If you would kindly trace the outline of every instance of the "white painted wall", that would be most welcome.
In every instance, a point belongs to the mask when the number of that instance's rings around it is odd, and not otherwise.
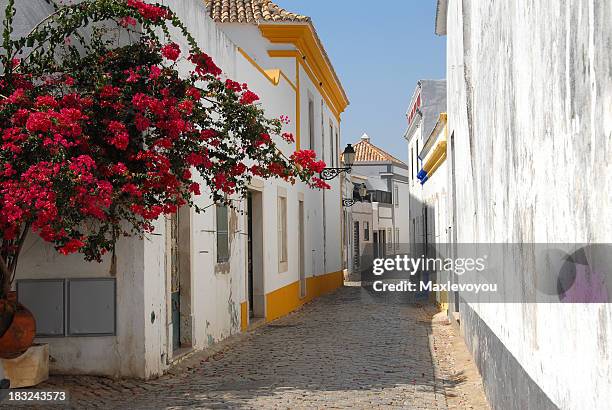
[[[276,243],[276,198],[277,186],[281,186],[287,190],[288,198],[289,254],[289,271],[272,274],[278,264],[276,248],[266,252],[267,257],[265,271],[271,273],[266,279],[266,293],[270,292],[292,283],[298,280],[298,247],[291,244],[298,244],[297,222],[298,218],[298,197],[303,194],[306,223],[305,241],[306,245],[305,258],[306,276],[316,276],[342,270],[342,238],[341,227],[342,211],[340,185],[340,177],[328,182],[333,190],[326,191],[312,190],[299,183],[294,186],[277,181],[269,181],[265,183],[264,198],[265,220],[273,222],[265,224],[266,228],[265,237],[271,239],[270,243]],[[302,149],[312,148],[330,167],[331,161],[330,121],[340,136],[340,126],[306,72],[301,65],[299,69],[301,118],[300,127]],[[221,29],[263,69],[273,69],[280,68],[291,81],[296,84],[295,58],[270,58],[266,51],[273,49],[293,49],[291,45],[272,44],[262,37],[257,26],[234,24],[220,24]],[[276,87],[266,79],[243,57],[239,56],[239,74],[258,95],[267,96],[262,102],[268,116],[287,115],[292,121],[287,130],[296,134],[295,92],[283,78]],[[309,147],[308,96],[314,100],[315,147]],[[279,140],[279,144],[287,156],[297,148],[292,144],[287,144]],[[336,138],[334,152],[338,153],[342,150]]]
[[[409,242],[409,180],[409,170],[402,166],[390,162],[380,163],[375,163],[359,162],[354,165],[353,172],[356,175],[361,175],[367,178],[366,183],[368,189],[391,192],[393,203],[389,207],[385,204],[375,207],[379,210],[374,213],[373,218],[375,221],[375,225],[380,226],[380,229],[392,228],[392,236],[386,238],[388,244],[390,242],[396,243],[396,238],[395,229],[400,228],[399,244],[405,244]],[[398,188],[399,199],[396,207],[395,190],[396,185]]]
[[[457,230],[459,242],[575,242],[612,243],[610,193],[612,189],[612,144],[612,86],[610,50],[612,39],[612,3],[583,0],[560,2],[481,2],[464,0],[449,2],[447,63],[449,131],[455,133],[457,171]],[[605,409],[612,401],[612,305],[552,304],[471,304],[473,308],[531,377],[558,407],[565,409]]]
[[[398,204],[394,199],[394,212],[393,216],[394,220],[394,229],[399,229],[399,240],[398,244],[409,244],[409,231],[410,221],[409,217],[410,197],[410,170],[403,167],[393,165],[393,170],[396,175],[393,179],[391,183],[393,190],[393,195],[395,195],[395,191],[394,187],[397,186],[399,194]],[[396,242],[395,233],[394,234],[394,243]]]
[[[417,84],[408,108],[408,114],[417,97],[420,94],[421,104],[420,109],[421,115],[415,115],[405,135],[408,145],[408,169],[407,176],[409,180],[408,186],[409,195],[408,216],[406,220],[408,229],[407,242],[423,243],[423,237],[422,220],[424,202],[423,189],[417,176],[422,167],[423,161],[418,157],[439,118],[440,114],[446,110],[446,80],[419,80]]]

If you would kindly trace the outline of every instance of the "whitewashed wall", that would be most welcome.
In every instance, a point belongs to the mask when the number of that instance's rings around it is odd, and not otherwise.
[[[397,166],[393,166],[394,173],[398,175],[392,181],[393,196],[395,193],[394,186],[398,186],[399,196],[399,205],[394,207],[394,227],[400,229],[399,234],[399,244],[409,244],[410,232],[409,233],[410,225],[409,208],[410,200],[410,181],[409,183],[410,170]],[[396,240],[394,235],[394,242]]]
[[[582,0],[560,2],[546,1],[481,2],[464,0],[449,2],[447,67],[450,132],[455,132],[457,187],[457,232],[459,242],[579,242],[612,243],[610,194],[612,187],[612,110],[612,64],[610,57],[612,38],[612,3]],[[612,305],[479,304],[470,306],[487,327],[465,329],[471,339],[475,354],[487,354],[485,341],[473,338],[490,330],[535,383],[531,390],[541,389],[554,405],[564,409],[605,409],[612,401]],[[485,374],[485,383],[494,408],[521,408],[520,381],[502,374]],[[501,353],[476,359],[493,362],[502,358]],[[515,374],[517,369],[507,367],[506,374]],[[506,388],[506,403],[500,400]]]
[[[289,267],[288,272],[276,274],[278,255],[275,247],[266,251],[266,293],[270,292],[292,283],[298,280],[298,247],[293,245],[298,243],[298,194],[303,195],[305,210],[305,241],[306,245],[305,258],[306,277],[315,276],[342,270],[342,251],[341,230],[342,208],[341,204],[340,177],[328,182],[333,189],[325,192],[310,189],[299,183],[294,186],[277,181],[269,181],[265,183],[264,199],[265,219],[273,223],[263,223],[266,228],[265,237],[276,243],[276,206],[277,186],[283,186],[288,191]],[[325,162],[331,164],[331,153],[329,131],[329,122],[333,123],[334,129],[340,130],[340,126],[325,102],[321,103],[322,97],[304,69],[299,67],[301,119],[301,149],[314,149]],[[272,44],[262,37],[257,26],[236,24],[221,24],[222,30],[253,59],[263,69],[281,69],[295,85],[296,71],[294,58],[272,58],[268,56],[268,49],[292,49],[291,44]],[[283,77],[277,86],[273,85],[252,67],[250,62],[241,57],[239,67],[251,89],[261,96],[270,96],[262,99],[268,116],[286,115],[292,120],[287,129],[296,135],[295,93]],[[309,147],[308,100],[309,96],[313,98],[314,103],[315,147]],[[287,144],[280,142],[286,154],[291,154],[296,148],[294,144]],[[322,209],[325,203],[325,217]],[[338,153],[338,147],[333,150]]]
[[[229,212],[230,248],[230,255],[229,269],[221,269],[216,263],[216,222],[215,209],[207,195],[204,193],[196,199],[200,207],[209,207],[205,213],[198,214],[191,210],[191,264],[192,344],[195,349],[201,349],[221,340],[240,330],[240,303],[245,300],[246,295],[245,271],[246,245],[245,241],[246,223],[245,217],[234,211]],[[173,10],[192,34],[201,48],[214,59],[215,63],[222,69],[225,76],[239,81],[243,81],[238,75],[239,56],[236,51],[236,47],[208,16],[204,2],[171,0],[162,2]],[[185,53],[188,48],[187,42],[177,33],[173,39],[178,42]],[[159,335],[159,340],[165,341],[172,334],[168,331],[168,336]],[[238,209],[246,209],[246,204],[242,203]]]

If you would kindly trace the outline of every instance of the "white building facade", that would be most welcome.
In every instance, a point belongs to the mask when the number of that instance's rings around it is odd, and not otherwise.
[[[302,184],[291,185],[278,180],[253,180],[248,198],[238,201],[236,210],[215,206],[205,194],[197,198],[198,205],[210,208],[200,215],[185,207],[176,217],[156,221],[154,233],[143,240],[125,239],[117,246],[116,262],[85,263],[79,255],[61,256],[33,235],[25,246],[16,277],[18,298],[33,311],[38,325],[37,342],[50,344],[51,372],[147,378],[159,375],[187,353],[204,348],[245,329],[255,321],[270,321],[285,315],[313,298],[342,286],[343,268],[341,182],[338,178],[330,182],[332,189],[325,191],[312,190]],[[349,102],[309,18],[289,13],[266,1],[252,0],[251,9],[264,13],[254,18],[220,17],[216,2],[173,0],[164,2],[175,11],[199,43],[229,78],[248,83],[250,89],[259,95],[267,117],[289,116],[292,122],[284,129],[296,136],[296,146],[287,144],[278,137],[275,142],[288,157],[296,149],[313,149],[331,166],[338,166],[341,113]],[[43,1],[36,5],[18,6],[15,35],[25,33],[54,9]],[[174,39],[185,51],[186,43],[178,36]]]
[[[449,220],[453,228],[453,243],[520,243],[526,251],[515,262],[521,266],[522,278],[508,278],[518,283],[525,280],[538,283],[537,258],[530,251],[535,243],[584,244],[608,244],[612,242],[610,194],[612,190],[612,172],[610,167],[612,128],[612,62],[610,58],[612,39],[612,9],[609,2],[579,1],[557,2],[490,2],[437,0],[436,34],[447,35]],[[486,393],[492,408],[517,409],[608,409],[612,400],[612,304],[608,303],[529,303],[530,285],[520,290],[523,303],[457,303],[462,332],[482,375]],[[606,293],[610,298],[612,286],[608,281]]]
[[[370,137],[365,133],[359,142],[354,145],[356,156],[351,178],[354,188],[354,196],[357,201],[352,207],[352,260],[357,262],[364,253],[374,256],[392,255],[405,247],[409,240],[408,223],[408,201],[409,197],[408,178],[408,165],[371,143]],[[367,192],[364,202],[360,202],[358,191],[361,185],[365,185]],[[350,277],[359,280],[359,267],[354,265]]]
[[[414,256],[424,255],[428,257],[434,257],[433,253],[449,256],[452,250],[450,245],[452,232],[450,225],[448,209],[448,201],[449,191],[447,157],[448,136],[447,119],[446,113],[440,113],[438,120],[430,133],[424,140],[418,157],[422,164],[417,174],[418,186],[412,189],[413,195],[419,199],[411,203],[420,205],[421,208],[413,209],[414,229],[412,233],[413,241],[410,247],[410,251]],[[435,266],[423,272],[428,277],[423,280],[431,280],[437,283],[445,283],[453,278]],[[430,300],[436,303],[444,310],[448,310],[448,292],[436,290],[430,294]]]
[[[446,106],[446,80],[420,80],[413,93],[406,114],[408,126],[404,136],[408,143],[409,191],[408,225],[410,233],[409,241],[412,245],[411,251],[417,252],[416,244],[425,244],[427,232],[427,208],[423,195],[423,184],[419,176],[424,164],[425,147],[440,118],[440,114],[445,112]]]

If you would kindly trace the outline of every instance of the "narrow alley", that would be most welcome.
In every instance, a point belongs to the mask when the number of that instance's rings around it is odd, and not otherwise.
[[[186,360],[173,372],[156,380],[141,382],[81,376],[53,376],[40,389],[66,389],[70,395],[70,405],[74,407],[137,408],[365,408],[375,407],[419,409],[440,409],[453,408],[453,399],[459,408],[487,408],[477,371],[472,368],[476,387],[464,394],[457,390],[469,385],[465,370],[439,364],[449,346],[434,341],[439,333],[439,341],[448,342],[450,326],[432,322],[433,308],[416,304],[400,305],[388,300],[375,299],[360,287],[345,287],[306,306],[294,314],[230,340],[215,352],[199,353]],[[453,353],[454,361],[458,363],[460,355]]]

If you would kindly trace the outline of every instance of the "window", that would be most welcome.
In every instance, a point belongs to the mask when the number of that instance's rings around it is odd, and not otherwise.
[[[216,234],[217,256],[217,263],[223,263],[229,261],[229,243],[228,220],[228,210],[227,206],[223,205],[216,205]]]
[[[334,131],[333,124],[330,120],[329,128],[330,134],[330,152],[331,154],[330,163],[332,167],[336,167],[337,156],[336,151],[336,145],[334,139]]]
[[[370,233],[369,226],[369,222],[365,221],[367,222],[364,222],[364,241],[369,241]]]
[[[416,142],[415,160],[415,165],[416,169],[415,172],[418,176],[419,168],[418,160],[419,154],[419,145],[418,138]]]
[[[392,230],[391,228],[387,228],[387,234],[386,232],[387,242],[387,249],[388,251],[392,250],[393,240],[392,234]]]
[[[398,207],[399,205],[399,189],[398,185],[395,185],[394,188],[394,201],[395,207]]]
[[[308,113],[309,135],[309,147],[311,150],[315,150],[315,146],[314,113],[314,103],[312,99],[313,98],[309,98],[308,105]]]
[[[392,194],[391,192],[376,190],[372,190],[367,192],[370,197],[371,202],[376,202],[388,204],[392,204]]]
[[[279,262],[284,263],[288,261],[287,254],[287,198],[279,195],[278,200],[278,242]]]
[[[339,131],[337,128],[335,131],[335,143],[336,161],[336,166],[338,166],[340,158],[340,154],[339,145],[340,144],[339,137]]]
[[[359,223],[357,220],[354,224],[353,235],[354,233],[353,250],[353,262],[354,268],[352,268],[356,270],[359,268],[360,264],[360,248],[359,233],[360,235],[359,227]]]
[[[399,228],[395,228],[395,247],[396,251],[399,250],[400,238],[400,230]]]
[[[412,161],[411,171],[411,180],[414,180],[414,147],[411,147],[410,160]]]
[[[330,162],[326,160],[325,135],[324,113],[324,102],[322,98],[320,101],[321,105],[320,106],[320,114],[321,122],[320,120],[321,140],[321,150],[320,148],[321,156],[323,161],[328,163]]]

